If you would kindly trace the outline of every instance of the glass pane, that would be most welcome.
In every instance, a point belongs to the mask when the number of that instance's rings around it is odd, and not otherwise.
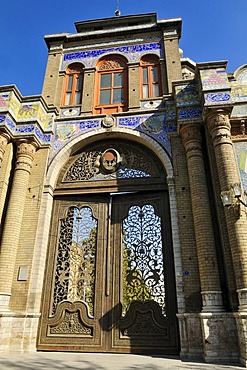
[[[147,68],[143,68],[142,70],[143,74],[143,83],[147,83],[148,81],[148,77]]]
[[[123,86],[123,73],[114,73],[114,86]]]
[[[97,238],[97,220],[93,217],[91,208],[85,206],[80,209],[73,207],[69,208],[66,218],[61,221],[56,266],[55,285],[53,295],[53,315],[56,311],[57,305],[64,300],[69,300],[70,302],[81,301],[85,302],[88,306],[89,314],[93,315],[94,307],[94,293],[95,271],[96,248]]]
[[[156,84],[154,85],[153,86],[153,97],[158,97],[159,95],[159,86],[160,85]]]
[[[122,278],[123,282],[122,295],[123,315],[125,315],[130,304],[134,301],[146,301],[153,300],[159,304],[165,316],[165,294],[164,271],[161,226],[161,221],[160,217],[156,215],[152,205],[147,204],[142,207],[136,206],[131,206],[129,210],[128,215],[123,221],[122,228],[123,232],[122,253]]]
[[[70,91],[72,90],[73,76],[71,76],[73,75],[69,76],[68,81],[68,85],[67,90],[71,90]]]
[[[158,71],[157,67],[153,67],[152,70],[152,81],[157,83],[158,81]]]
[[[143,85],[143,98],[148,98],[149,97],[148,94],[148,85]]]
[[[66,93],[65,104],[66,105],[70,105],[71,93]]]
[[[74,104],[76,105],[81,103],[81,92],[79,91],[80,92],[76,92],[75,94],[75,98],[74,101],[75,99]]]
[[[110,104],[110,90],[103,90],[101,91],[100,92],[100,105]]]
[[[78,75],[80,76],[77,76],[76,81],[76,89],[77,91],[82,89],[82,75]]]
[[[122,103],[124,101],[123,96],[123,89],[114,89],[113,92],[113,103]]]
[[[101,77],[100,88],[104,88],[111,87],[111,74],[102,74]]]

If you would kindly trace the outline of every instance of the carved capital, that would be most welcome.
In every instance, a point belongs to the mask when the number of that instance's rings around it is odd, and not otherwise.
[[[226,130],[230,132],[231,127],[230,120],[230,115],[229,111],[216,109],[207,114],[205,118],[206,120],[207,126],[209,131],[212,136],[215,132],[215,130],[218,134],[220,130]]]
[[[31,170],[35,152],[37,147],[36,143],[22,140],[18,142],[17,148],[16,159],[17,157],[16,164],[16,170],[24,170],[30,172]]]
[[[196,155],[202,155],[202,149],[201,144],[202,140],[201,131],[201,127],[198,123],[197,123],[185,125],[181,128],[180,132],[182,139],[182,141],[186,151],[186,154],[190,153]]]

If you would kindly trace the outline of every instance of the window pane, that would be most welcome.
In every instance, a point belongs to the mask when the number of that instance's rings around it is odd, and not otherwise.
[[[149,97],[148,94],[148,85],[143,85],[143,98],[148,98]]]
[[[104,90],[100,91],[100,105],[109,104],[110,104],[110,90]]]
[[[113,103],[122,103],[124,99],[123,98],[123,89],[114,89],[113,94]]]
[[[152,81],[157,83],[158,81],[158,71],[157,67],[153,67],[152,70]]]
[[[74,101],[75,99],[74,104],[76,105],[81,103],[81,92],[79,91],[80,92],[76,92],[75,94],[75,98]]]
[[[153,95],[154,97],[158,97],[159,95],[159,86],[160,85],[157,84],[153,85]]]
[[[73,75],[69,76],[68,81],[68,85],[67,90],[70,90],[71,92],[72,88],[73,76],[71,76]]]
[[[147,83],[148,81],[148,77],[147,68],[143,68],[142,70],[143,72],[143,83]]]
[[[111,87],[111,74],[102,74],[101,77],[100,88],[104,88]]]
[[[76,81],[76,89],[77,91],[82,89],[82,75],[78,75],[80,76],[77,76]]]
[[[121,73],[114,73],[114,86],[123,86],[123,73],[119,72]]]
[[[65,104],[66,105],[70,105],[71,93],[66,93]]]

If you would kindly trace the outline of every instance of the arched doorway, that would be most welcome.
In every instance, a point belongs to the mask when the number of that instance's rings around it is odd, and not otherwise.
[[[166,182],[166,174],[158,158],[151,152],[139,144],[122,140],[107,140],[95,144],[72,156],[67,162],[60,173],[54,195],[54,203],[44,287],[42,311],[38,343],[38,350],[96,351],[101,352],[152,353],[178,354],[178,339],[176,315],[176,296],[168,192]]]

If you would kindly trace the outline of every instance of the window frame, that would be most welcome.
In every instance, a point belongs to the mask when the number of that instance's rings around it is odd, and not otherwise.
[[[74,63],[72,64],[71,64],[67,67],[64,82],[63,94],[62,99],[62,106],[66,107],[73,106],[78,106],[82,104],[83,79],[84,71],[84,66],[80,63]],[[80,94],[79,98],[79,102],[75,102],[78,93]],[[79,88],[77,87],[77,83],[78,79],[82,79],[81,80],[79,84]],[[67,104],[67,100],[68,94],[70,94],[69,101]],[[71,76],[72,78],[71,89],[69,85],[71,80]]]
[[[94,113],[114,113],[119,112],[126,111],[127,107],[128,86],[127,65],[125,58],[117,55],[110,55],[101,59],[98,64],[96,70],[96,74],[95,92]],[[109,98],[110,96],[109,103],[101,103],[101,91],[110,91]],[[109,86],[103,87],[101,83],[102,81],[101,76],[105,75],[110,74],[110,82]],[[121,102],[114,102],[114,91],[121,90],[121,95],[123,98]],[[114,76],[119,73],[123,74],[122,79],[122,85],[115,85]]]
[[[158,98],[162,95],[161,82],[161,77],[160,64],[159,57],[155,55],[149,55],[149,54],[143,56],[140,61],[140,83],[141,99],[145,100],[148,99],[154,99]],[[145,83],[143,77],[144,69],[148,70],[147,71],[147,80]],[[153,72],[154,68],[156,69],[157,76],[157,80],[156,82],[153,78]],[[147,86],[147,95],[149,96],[145,96],[144,91],[144,86]],[[158,86],[158,94],[157,96],[154,92],[154,88],[155,90],[156,86]]]

